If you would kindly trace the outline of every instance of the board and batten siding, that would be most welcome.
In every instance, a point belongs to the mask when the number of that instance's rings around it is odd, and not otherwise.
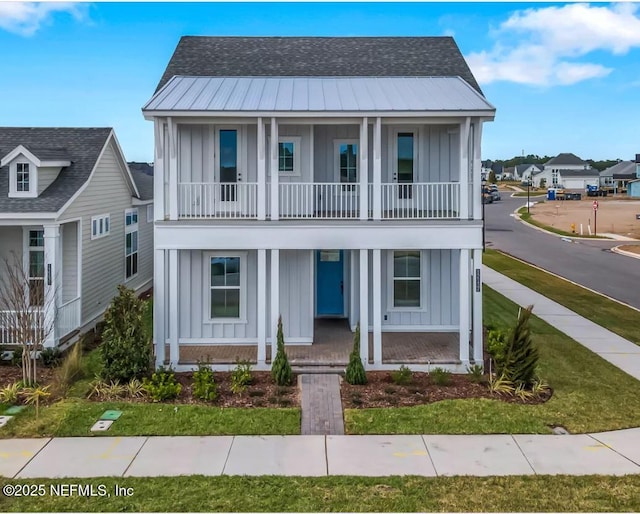
[[[125,282],[125,234],[124,230],[125,210],[132,207],[132,196],[125,177],[125,171],[121,167],[116,156],[117,151],[113,142],[109,142],[87,186],[60,218],[60,221],[77,218],[82,218],[82,281],[81,296],[83,325],[103,313],[117,292],[117,286],[123,282],[129,288],[136,289],[152,279],[152,227],[147,228],[146,215],[146,206],[138,206],[138,227],[139,231],[138,256],[138,274]],[[108,236],[91,240],[91,216],[110,214],[110,232]]]
[[[62,302],[65,303],[78,297],[78,239],[77,235],[78,229],[78,222],[70,222],[61,225],[62,251]]]

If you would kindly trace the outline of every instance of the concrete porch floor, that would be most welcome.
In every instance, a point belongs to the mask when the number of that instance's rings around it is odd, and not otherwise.
[[[442,364],[459,362],[459,345],[457,332],[382,332],[382,352],[383,364],[411,363],[416,364]],[[314,342],[310,345],[286,345],[288,359],[292,365],[301,365],[346,366],[353,344],[353,334],[346,319],[316,318],[314,324]],[[194,364],[200,361],[215,364],[233,364],[238,360],[245,360],[253,363],[257,362],[257,345],[180,345],[180,364]],[[369,362],[373,364],[373,336],[369,333]],[[271,361],[271,346],[267,345],[267,362]]]

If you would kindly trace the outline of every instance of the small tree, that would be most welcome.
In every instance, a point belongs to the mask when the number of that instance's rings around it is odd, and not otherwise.
[[[279,316],[277,328],[277,352],[272,364],[271,373],[273,380],[280,386],[290,385],[293,377],[291,368],[285,351],[282,320],[282,316]]]
[[[505,356],[505,364],[504,373],[505,377],[517,386],[529,387],[535,382],[535,372],[539,357],[537,349],[534,345],[531,335],[529,324],[530,317],[534,306],[530,306],[523,310],[520,308],[517,322],[509,337],[508,343]]]
[[[40,268],[37,264],[30,274],[21,261],[14,253],[11,259],[5,258],[0,273],[0,329],[4,330],[11,341],[21,353],[21,366],[24,386],[32,387],[37,383],[37,352],[41,350],[48,337],[53,333],[55,319],[47,318],[46,313],[55,307],[55,299],[46,297],[45,288],[44,267]]]
[[[367,383],[366,373],[360,356],[360,326],[358,322],[354,336],[354,344],[345,373],[345,379],[349,384],[356,385],[363,385]]]
[[[105,326],[101,351],[104,363],[102,378],[107,381],[118,381],[123,384],[134,378],[140,379],[149,373],[152,355],[150,339],[145,329],[144,318],[146,309],[145,302],[137,298],[132,290],[121,285],[117,287],[120,294],[113,299],[105,314]]]
[[[539,188],[541,188],[542,189],[546,187],[546,178],[542,178],[540,179]]]
[[[493,170],[489,172],[488,181],[493,184],[497,183],[496,175],[494,171]]]

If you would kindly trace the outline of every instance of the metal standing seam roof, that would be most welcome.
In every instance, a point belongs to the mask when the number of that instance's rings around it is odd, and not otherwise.
[[[175,76],[143,107],[143,111],[252,112],[361,112],[374,111],[381,112],[462,111],[495,111],[494,107],[479,93],[460,77],[207,77]]]

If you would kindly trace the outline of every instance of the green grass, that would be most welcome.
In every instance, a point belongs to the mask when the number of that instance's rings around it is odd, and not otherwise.
[[[546,196],[546,193],[542,191],[531,191],[529,195],[531,197],[535,197]],[[524,192],[516,192],[511,196],[518,197],[524,197],[526,198],[528,196],[526,191]]]
[[[296,408],[279,409],[273,408],[224,408],[202,405],[157,404],[119,402],[95,402],[79,399],[67,399],[42,408],[39,419],[35,419],[35,409],[30,407],[18,415],[0,431],[0,438],[23,437],[46,437],[83,436],[92,435],[89,429],[106,409],[121,410],[123,414],[108,431],[100,434],[107,436],[186,435],[229,435],[233,434],[256,435],[278,434],[300,434],[300,411]]]
[[[573,433],[595,432],[640,426],[640,383],[538,318],[533,315],[531,323],[532,332],[540,353],[540,376],[548,382],[554,390],[553,397],[543,405],[521,405],[485,399],[443,401],[423,406],[381,409],[345,409],[346,431],[352,434],[474,434],[497,433],[550,433],[550,426],[561,425]],[[511,326],[515,323],[518,307],[512,302],[485,286],[483,296],[485,324],[492,327]]]
[[[574,284],[533,267],[502,253],[492,250],[487,250],[484,255],[483,262],[489,267],[538,292],[586,318],[637,344],[640,344],[640,312]]]
[[[629,475],[622,477],[592,476],[441,477],[435,478],[413,477],[325,477],[313,478],[291,477],[230,477],[108,478],[73,480],[29,480],[21,481],[0,479],[0,486],[10,483],[43,485],[48,492],[50,484],[104,485],[111,497],[65,497],[55,496],[7,498],[0,494],[0,511],[99,512],[188,512],[195,511],[218,512],[543,512],[634,512],[640,511],[640,476]],[[114,496],[114,485],[133,488],[133,495],[126,497]]]
[[[527,212],[527,207],[523,207],[518,210],[518,213],[523,221],[537,227],[548,231],[558,235],[574,238],[578,237],[582,238],[599,239],[609,239],[601,236],[591,235],[578,235],[578,234],[569,232],[541,223],[533,218],[532,214]]]

